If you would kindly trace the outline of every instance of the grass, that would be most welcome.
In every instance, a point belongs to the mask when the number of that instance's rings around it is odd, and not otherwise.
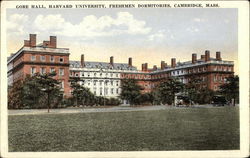
[[[96,113],[59,114],[27,115],[9,116],[9,151],[99,151],[128,151],[175,150],[226,150],[239,149],[239,107],[224,107],[222,108],[189,108],[171,109],[154,111],[120,112]]]

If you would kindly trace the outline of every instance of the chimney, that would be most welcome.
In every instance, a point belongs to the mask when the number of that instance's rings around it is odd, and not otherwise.
[[[161,61],[161,70],[165,69],[165,61]]]
[[[132,66],[132,59],[133,58],[129,57],[128,64],[131,68]]]
[[[143,72],[145,68],[143,67],[145,67],[143,63],[142,66],[142,68],[141,68]]]
[[[205,61],[205,55],[201,55],[201,60],[204,61]]]
[[[176,58],[171,58],[171,66],[172,68],[176,67]]]
[[[148,71],[148,63],[143,64],[145,65],[145,71]]]
[[[24,46],[25,46],[29,47],[30,45],[30,41],[28,40],[24,40]]]
[[[35,47],[36,45],[36,34],[32,34],[28,35],[30,36],[30,47]]]
[[[216,54],[216,59],[217,61],[221,61],[222,60],[221,56],[221,52],[217,51]]]
[[[205,52],[205,61],[209,61],[210,59],[210,52],[211,51],[207,50]]]
[[[81,66],[84,67],[85,67],[84,54],[82,54],[81,57]]]
[[[57,46],[57,37],[55,36],[50,36],[50,48],[56,48]]]
[[[110,65],[114,66],[114,57],[112,55],[110,58]]]
[[[195,64],[197,61],[197,54],[193,53],[192,56],[192,64]]]
[[[155,71],[157,70],[157,66],[155,64],[153,67],[154,72]]]

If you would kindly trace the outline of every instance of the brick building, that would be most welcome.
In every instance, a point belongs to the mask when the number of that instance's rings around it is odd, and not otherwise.
[[[204,55],[201,55],[201,59],[197,59],[197,54],[192,54],[191,60],[186,62],[180,62],[176,63],[176,59],[174,58],[171,59],[171,65],[167,65],[166,61],[161,61],[161,68],[157,68],[155,65],[152,69],[148,69],[148,64],[146,63],[142,64],[142,72],[132,73],[127,72],[121,74],[121,78],[128,79],[136,79],[140,85],[144,88],[143,92],[150,92],[154,88],[160,83],[169,78],[167,77],[176,77],[185,84],[189,82],[191,79],[196,78],[200,79],[202,81],[200,86],[206,88],[216,91],[218,90],[219,86],[225,83],[225,78],[229,76],[234,74],[234,65],[233,61],[228,61],[222,60],[220,52],[216,52],[216,57],[214,58],[210,57],[210,51],[206,50]]]
[[[69,95],[69,82],[68,84],[69,76],[69,49],[65,48],[57,48],[57,38],[54,36],[50,36],[50,41],[44,41],[40,44],[36,44],[36,34],[30,34],[30,40],[24,40],[24,46],[19,50],[8,58],[7,64],[8,68],[8,84],[11,85],[16,81],[22,79],[27,75],[32,75],[36,73],[41,73],[41,74],[55,71],[57,74],[54,79],[58,79],[61,83],[62,90],[63,90],[65,95]]]
[[[57,40],[55,36],[50,36],[50,41],[44,41],[40,44],[36,44],[36,34],[30,34],[30,39],[24,41],[24,45],[20,50],[13,54],[8,58],[8,83],[10,86],[14,82],[25,77],[25,75],[31,75],[38,72],[41,73],[46,73],[54,71],[58,74],[54,77],[61,81],[63,91],[66,96],[70,96],[71,92],[69,82],[69,78],[78,77],[81,79],[80,84],[89,88],[96,96],[113,97],[118,97],[121,91],[120,86],[123,79],[135,79],[144,88],[143,93],[150,92],[160,83],[168,79],[168,77],[176,77],[185,84],[195,77],[202,80],[201,87],[207,88],[216,91],[221,84],[225,83],[225,78],[234,74],[234,65],[233,61],[222,60],[220,52],[216,52],[215,58],[210,57],[210,53],[207,49],[198,60],[197,54],[192,54],[191,61],[181,62],[176,62],[175,58],[171,58],[171,64],[169,65],[163,61],[161,61],[159,69],[155,64],[152,68],[148,68],[148,63],[143,63],[141,71],[132,65],[132,58],[130,57],[127,63],[115,63],[113,55],[108,62],[99,62],[85,61],[83,53],[79,61],[69,61],[69,49],[65,48],[57,48]]]

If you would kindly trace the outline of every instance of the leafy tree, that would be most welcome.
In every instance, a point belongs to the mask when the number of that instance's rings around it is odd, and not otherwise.
[[[200,104],[206,104],[211,103],[212,98],[216,93],[214,91],[207,88],[202,88],[198,90],[197,89],[197,93],[195,97],[196,102]]]
[[[32,75],[34,76],[27,75],[24,80],[20,80],[14,83],[13,82],[13,86],[9,88],[8,94],[9,108],[42,108],[47,107],[48,111],[51,106],[55,107],[59,105],[62,99],[62,93],[60,90],[60,82],[52,78],[57,74],[53,73],[49,74],[43,74],[43,75],[36,73],[38,74]]]
[[[132,79],[124,79],[123,81],[122,79],[121,90],[120,99],[124,100],[128,100],[131,105],[138,104],[138,99],[141,93],[140,92],[143,88],[139,85],[138,85],[136,80]]]
[[[221,93],[227,97],[227,99],[231,100],[232,103],[235,107],[235,102],[238,102],[239,100],[239,79],[238,75],[234,76],[233,75],[226,78],[226,83],[220,86],[220,93]]]
[[[87,88],[79,84],[80,78],[78,77],[76,77],[70,80],[71,84],[71,88],[73,89],[72,93],[73,97],[75,100],[75,105],[79,106],[79,103],[86,104],[87,102],[87,104],[91,102],[90,98],[91,99],[95,100],[94,99],[94,94],[91,93],[89,89],[90,88]]]
[[[23,100],[23,80],[19,80],[15,82],[14,81],[13,85],[8,87],[8,108],[11,109],[17,109],[22,108],[24,107]]]
[[[53,78],[56,74],[54,71],[53,73],[39,74],[36,76],[35,77],[35,81],[37,81],[39,90],[47,94],[47,104],[48,112],[49,112],[51,100],[53,100],[55,98],[61,98],[62,100],[62,95],[63,95],[61,91],[60,85],[60,81],[57,80]],[[56,99],[57,103],[55,104],[58,104],[58,99],[57,101]]]
[[[184,90],[185,92],[188,96],[193,102],[198,102],[199,98],[198,96],[203,92],[202,88],[200,87],[201,81],[202,83],[201,79],[200,79],[196,77],[191,77],[191,78],[187,84],[185,84]]]
[[[161,102],[165,104],[166,103],[175,105],[175,94],[181,92],[183,89],[184,88],[184,84],[178,80],[179,79],[173,77],[169,77],[167,80],[159,84],[158,88],[157,86],[157,90],[158,90],[161,101]]]

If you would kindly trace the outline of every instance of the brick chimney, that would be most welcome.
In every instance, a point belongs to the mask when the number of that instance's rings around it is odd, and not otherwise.
[[[148,71],[148,63],[143,64],[145,65],[145,71]]]
[[[221,61],[222,60],[221,56],[221,52],[217,51],[216,54],[216,59],[217,61]]]
[[[32,34],[28,35],[30,36],[30,47],[35,47],[36,45],[36,34]]]
[[[192,56],[192,64],[195,64],[197,61],[197,54],[193,53]]]
[[[24,45],[25,47],[29,47],[30,45],[30,41],[28,40],[24,40]]]
[[[207,50],[205,52],[205,61],[209,61],[210,59],[210,52],[211,51]]]
[[[165,61],[161,61],[161,70],[165,69]]]
[[[155,71],[157,70],[157,66],[155,64],[153,67],[154,72]]]
[[[114,57],[112,55],[110,58],[110,65],[114,66]]]
[[[57,37],[55,36],[50,36],[50,48],[56,48],[57,46]]]
[[[128,60],[128,64],[131,68],[132,66],[132,58],[130,56]]]
[[[176,58],[171,58],[171,66],[172,68],[176,67]]]
[[[144,64],[143,63],[141,69],[143,72],[145,68]]]
[[[81,67],[85,67],[84,54],[81,54]]]
[[[205,55],[201,55],[201,60],[204,61],[205,61]]]

